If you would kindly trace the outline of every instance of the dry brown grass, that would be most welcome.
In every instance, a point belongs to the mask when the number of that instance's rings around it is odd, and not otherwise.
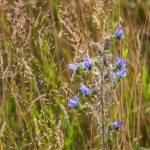
[[[24,1],[20,0],[16,1],[10,1],[2,0],[0,3],[0,140],[0,149],[86,149],[95,150],[100,147],[99,136],[97,133],[97,124],[95,119],[90,117],[80,110],[80,112],[68,110],[66,98],[67,100],[72,88],[74,93],[79,88],[75,84],[74,75],[70,85],[70,76],[67,71],[66,66],[70,62],[80,59],[84,53],[88,53],[92,58],[95,54],[90,46],[92,41],[101,43],[104,39],[102,37],[110,32],[114,32],[119,24],[123,24],[126,31],[125,39],[120,44],[114,43],[111,45],[114,50],[114,55],[118,54],[123,56],[124,46],[129,50],[127,58],[128,70],[128,74],[126,79],[117,89],[113,99],[115,100],[110,116],[117,119],[125,122],[123,129],[116,135],[112,137],[112,149],[122,150],[145,149],[150,147],[150,125],[150,100],[149,67],[148,67],[150,54],[149,50],[149,46],[150,35],[149,31],[150,19],[150,12],[148,2],[140,0],[136,2],[124,1],[119,1],[85,0],[80,1],[76,0],[50,0]],[[100,115],[93,110],[94,115]]]

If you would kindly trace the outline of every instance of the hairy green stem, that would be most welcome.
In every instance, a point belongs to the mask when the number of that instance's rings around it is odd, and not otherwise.
[[[101,69],[101,77],[100,82],[101,80],[100,84],[101,82],[100,89],[100,94],[101,108],[102,115],[101,119],[102,123],[102,150],[105,150],[106,149],[105,138],[105,125],[104,121],[105,123],[104,110],[104,98],[103,87],[104,73],[103,74],[104,68],[104,63],[103,65],[104,61],[103,59],[104,59],[102,55],[102,59],[101,66],[102,64]]]

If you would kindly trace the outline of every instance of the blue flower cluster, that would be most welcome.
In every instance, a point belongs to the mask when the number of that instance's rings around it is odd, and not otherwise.
[[[84,61],[81,63],[77,63],[75,62],[71,64],[68,64],[68,69],[72,71],[76,71],[82,69],[90,69],[93,63],[88,57],[87,55],[84,55]]]
[[[118,57],[116,57],[116,63],[115,74],[118,79],[120,79],[125,76],[126,76],[127,72],[127,69],[123,67],[127,66],[126,65],[126,62],[123,58],[122,60]]]
[[[127,72],[128,71],[124,68],[121,70],[117,70],[115,73],[117,77],[121,78],[125,76],[126,76]]]
[[[72,71],[76,71],[82,69],[87,70],[85,69],[90,69],[92,67],[93,63],[88,57],[87,55],[84,55],[84,58],[83,62],[79,63],[75,63],[77,62],[70,64],[68,64],[68,69]],[[86,96],[90,95],[91,91],[91,90],[82,83],[80,85],[80,89],[82,93]],[[79,98],[76,96],[74,96],[74,99],[70,99],[68,103],[69,106],[71,107],[75,107],[79,105]]]
[[[84,95],[87,96],[91,93],[91,90],[85,86],[85,85],[81,83],[80,86],[80,91],[81,89],[82,93],[86,94]]]
[[[116,31],[115,35],[117,39],[121,39],[124,35],[124,28],[120,27],[118,27]]]
[[[79,104],[79,99],[77,95],[73,97],[75,98],[74,99],[70,99],[68,103],[68,104],[70,107],[74,107],[74,108],[78,106]]]
[[[112,126],[116,129],[118,129],[122,127],[124,123],[122,122],[112,121]]]
[[[116,57],[116,63],[117,67],[122,67],[126,66],[126,61],[124,60],[122,60],[118,57]]]
[[[79,67],[79,64],[77,63],[71,63],[73,64],[68,64],[68,69],[72,71],[76,71]]]
[[[69,106],[71,107],[75,107],[79,105],[79,99],[77,95],[73,97],[75,98],[74,99],[70,99],[68,103]],[[91,90],[85,86],[85,85],[81,83],[80,85],[80,89],[83,94],[85,94],[85,96],[87,96],[91,94]]]
[[[85,69],[90,69],[91,65],[92,67],[93,62],[90,60],[89,59],[87,55],[84,55],[84,61],[82,63],[82,67]]]

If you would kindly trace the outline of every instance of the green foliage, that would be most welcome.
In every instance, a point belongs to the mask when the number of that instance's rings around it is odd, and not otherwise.
[[[95,120],[88,112],[85,107],[76,109],[68,108],[67,103],[72,94],[78,92],[80,75],[71,81],[73,74],[68,73],[67,66],[73,60],[73,56],[78,56],[74,59],[81,59],[81,55],[88,52],[91,57],[95,55],[89,46],[92,40],[102,42],[101,36],[106,33],[112,32],[118,25],[123,23],[126,29],[126,35],[125,42],[118,45],[114,42],[114,54],[121,53],[122,57],[128,59],[127,63],[128,71],[127,78],[118,88],[114,95],[113,108],[110,113],[112,119],[123,120],[125,124],[122,131],[114,132],[110,137],[112,149],[142,149],[150,147],[150,139],[149,135],[150,129],[149,109],[150,95],[149,65],[141,62],[146,62],[147,58],[144,59],[141,54],[146,52],[149,58],[149,53],[147,50],[149,46],[148,37],[149,26],[147,21],[140,18],[146,18],[149,2],[145,1],[133,2],[122,0],[115,3],[111,1],[105,2],[97,0],[82,1],[68,0],[51,0],[23,1],[19,0],[17,1],[9,0],[6,3],[1,1],[0,18],[0,50],[0,110],[0,149],[30,150],[34,149],[38,150],[46,149],[57,150],[66,149],[70,150],[91,149],[100,149],[100,137],[97,131],[98,127]],[[136,35],[138,29],[144,29],[142,36],[143,41],[142,46],[137,42]],[[87,103],[93,103],[87,98],[81,97],[81,101]],[[84,79],[92,79],[90,74]],[[126,45],[125,51],[121,48]],[[139,53],[139,48],[143,53]],[[59,21],[61,17],[63,22]],[[138,17],[141,13],[142,17]]]

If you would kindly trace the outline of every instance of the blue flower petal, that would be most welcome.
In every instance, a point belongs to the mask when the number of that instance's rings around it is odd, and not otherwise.
[[[115,34],[116,37],[121,38],[124,34],[124,29],[122,27],[118,27]]]
[[[112,124],[114,128],[121,128],[122,127],[124,123],[122,122],[112,121]]]
[[[84,55],[84,61],[82,63],[82,67],[85,69],[89,69],[92,65],[93,64],[91,60],[90,61],[87,55]]]
[[[119,68],[121,66],[122,67],[126,66],[126,62],[123,58],[122,60],[118,57],[116,57],[116,64]]]
[[[73,97],[75,98],[74,99],[70,99],[68,103],[69,106],[72,107],[77,107],[79,104],[79,99],[77,95]]]
[[[85,85],[81,83],[80,85],[80,89],[87,97],[91,92],[91,90],[85,86]]]
[[[127,69],[123,68],[124,69],[115,71],[116,76],[121,77],[122,77],[126,76],[127,72]]]
[[[68,64],[68,69],[72,71],[76,71],[78,69],[79,65],[78,63],[74,63],[72,64]]]

